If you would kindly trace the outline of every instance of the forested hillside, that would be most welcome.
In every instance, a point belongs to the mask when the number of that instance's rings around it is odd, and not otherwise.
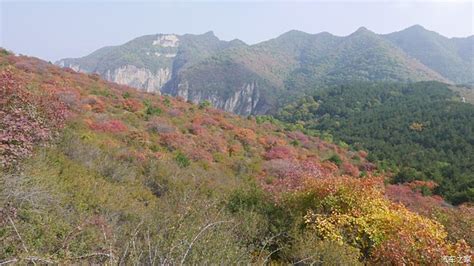
[[[271,114],[289,98],[297,98],[319,87],[357,82],[412,82],[433,80],[457,84],[469,84],[473,82],[474,38],[470,37],[462,38],[448,38],[416,25],[401,31],[388,34],[377,34],[363,27],[346,36],[338,36],[325,32],[314,34],[293,30],[267,41],[251,45],[235,40],[229,42],[220,40],[211,32],[199,35],[154,34],[140,37],[121,45],[102,48],[91,54],[80,58],[70,58],[57,61],[58,65],[71,68],[82,72],[99,74],[105,79],[147,91],[178,96],[195,103],[208,100],[217,108],[242,115]]]
[[[472,254],[473,212],[470,206],[451,207],[439,197],[424,196],[417,190],[434,188],[427,182],[415,182],[401,186],[385,186],[386,176],[367,160],[365,150],[354,151],[322,140],[318,137],[288,130],[269,119],[243,118],[212,108],[206,100],[197,105],[186,102],[182,99],[141,92],[131,88],[101,80],[98,75],[88,75],[62,69],[37,59],[19,56],[0,50],[0,263],[41,264],[263,264],[323,263],[349,265],[385,263],[402,264],[441,264],[444,256],[463,256]]]
[[[450,89],[448,85],[436,82],[421,82],[409,84],[382,83],[378,84],[362,83],[328,88],[285,107],[277,116],[281,120],[292,123],[302,124],[304,128],[332,134],[336,140],[343,141],[355,148],[370,150],[369,159],[379,162],[382,167],[390,169],[396,173],[392,180],[396,183],[410,182],[414,180],[433,180],[439,185],[435,190],[436,193],[442,195],[455,204],[474,201],[474,105],[461,102],[460,97]]]
[[[463,38],[447,38],[433,31],[426,30],[421,25],[415,25],[404,30],[384,35],[384,37],[392,42],[399,47],[405,52],[411,56],[418,59],[425,65],[429,67],[455,83],[470,84],[474,84],[474,36]]]

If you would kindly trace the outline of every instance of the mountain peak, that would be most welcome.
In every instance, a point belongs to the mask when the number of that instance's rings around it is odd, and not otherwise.
[[[409,27],[404,30],[415,30],[419,31],[424,30],[428,30],[422,26],[418,24],[416,24],[414,25]]]
[[[291,30],[282,34],[279,36],[277,38],[289,36],[304,36],[309,35],[311,34],[302,31],[293,29],[294,30]]]
[[[376,34],[365,27],[363,26],[362,26],[360,27],[356,30],[356,31],[349,35],[351,36],[355,35],[368,34]]]

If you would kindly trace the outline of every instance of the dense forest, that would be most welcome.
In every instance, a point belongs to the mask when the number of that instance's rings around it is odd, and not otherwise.
[[[322,89],[310,96],[285,106],[276,117],[286,122],[295,123],[307,129],[331,134],[337,141],[341,141],[359,149],[366,149],[370,151],[369,159],[378,162],[382,169],[389,169],[395,173],[391,181],[395,183],[403,183],[418,180],[431,180],[440,185],[433,191],[455,204],[474,201],[474,106],[468,103],[462,103],[457,95],[446,84],[435,82],[420,82],[411,84],[391,83],[355,83],[351,85]]]

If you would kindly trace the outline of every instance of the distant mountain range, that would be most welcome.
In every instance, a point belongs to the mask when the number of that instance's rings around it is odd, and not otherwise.
[[[211,31],[201,35],[190,35],[160,34],[143,36],[119,46],[104,47],[87,56],[75,59],[71,58],[60,60],[55,64],[85,73],[97,73],[108,80],[132,86],[150,92],[159,92],[181,97],[194,102],[209,101],[216,107],[242,115],[267,113],[273,111],[278,104],[285,100],[328,85],[345,84],[356,81],[394,81],[399,82],[431,80],[460,84],[474,84],[474,36],[463,38],[448,38],[416,25],[401,31],[388,34],[377,34],[363,27],[348,36],[341,37],[326,33],[310,34],[295,30],[285,33],[274,39],[253,45],[248,45],[239,40],[227,41],[219,40]]]

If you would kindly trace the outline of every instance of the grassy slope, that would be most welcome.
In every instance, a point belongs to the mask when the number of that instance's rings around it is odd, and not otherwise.
[[[1,150],[3,167],[0,179],[0,260],[52,262],[171,263],[238,263],[260,263],[270,260],[286,263],[295,262],[315,254],[324,261],[353,264],[363,261],[399,260],[385,249],[390,245],[401,248],[395,241],[400,233],[408,237],[401,251],[413,262],[431,262],[439,260],[439,256],[424,258],[414,254],[432,254],[431,247],[454,254],[464,251],[445,240],[445,230],[438,224],[383,199],[382,180],[374,176],[363,152],[352,152],[298,132],[289,132],[282,127],[266,121],[242,118],[207,107],[194,105],[172,98],[142,93],[126,87],[102,81],[96,76],[65,71],[36,59],[14,56],[2,51],[0,59],[2,97]],[[342,222],[329,231],[317,226],[313,219],[325,219],[324,223],[334,223],[333,219],[347,222],[347,216],[357,220],[347,233]],[[410,245],[410,233],[422,239],[422,244]],[[462,232],[450,240],[456,241],[463,237]],[[34,137],[38,132],[44,132],[45,138]],[[12,127],[8,121],[16,121],[19,127]]]

